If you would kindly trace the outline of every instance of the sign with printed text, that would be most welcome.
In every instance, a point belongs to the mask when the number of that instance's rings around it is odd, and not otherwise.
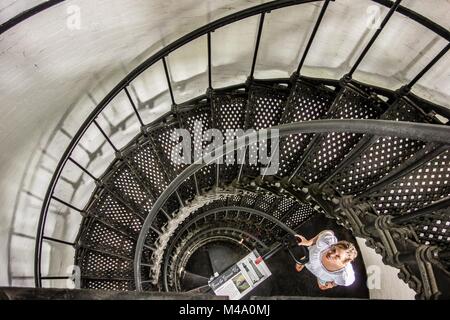
[[[217,296],[228,296],[230,300],[239,300],[259,285],[269,277],[271,273],[264,261],[257,251],[258,250],[253,250],[253,251],[221,274],[210,281],[209,285]]]

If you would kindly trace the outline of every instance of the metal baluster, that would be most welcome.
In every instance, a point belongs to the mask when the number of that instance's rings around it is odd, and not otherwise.
[[[300,74],[301,68],[302,68],[307,55],[309,51],[316,34],[324,15],[329,4],[330,0],[326,0],[323,5],[319,15],[312,32],[307,44],[305,50],[297,68],[297,74]]]
[[[43,236],[43,239],[54,242],[62,244],[71,246],[75,246],[75,243],[73,243],[66,241],[58,239],[51,237]]]
[[[170,95],[173,107],[174,105],[175,107],[176,103],[174,97],[174,96],[171,84],[170,78],[166,61],[165,57],[162,58],[165,74],[166,78]]]
[[[450,43],[448,43],[446,47],[445,47],[434,57],[432,61],[431,61],[421,70],[407,86],[408,89],[412,88],[412,86],[424,76],[426,72],[428,72],[450,49]]]
[[[82,214],[84,214],[84,211],[68,203],[53,195],[52,194],[51,198],[72,209]]]
[[[391,8],[385,17],[380,25],[380,26],[375,33],[360,55],[348,74],[348,78],[349,76],[351,78],[353,74],[374,43],[380,34],[391,17],[397,9],[399,6],[402,0],[397,0]]]
[[[211,32],[208,32],[207,35],[207,41],[208,59],[208,86],[212,91],[212,68],[211,49]]]
[[[144,124],[138,111],[135,105],[127,88],[126,86],[124,89],[132,107],[136,115],[141,126],[142,128],[144,125]]]
[[[258,53],[261,35],[265,17],[265,13],[264,11],[261,15],[259,23],[258,31],[257,36],[255,48],[253,58],[251,70],[249,78],[251,82],[253,79],[253,77]]]
[[[103,130],[99,125],[96,120],[93,120],[93,122],[99,130],[106,140],[116,153],[118,152],[118,149],[117,149],[109,138]]]
[[[96,182],[98,182],[98,178],[96,177],[87,170],[87,169],[82,166],[75,160],[74,160],[70,155],[68,159],[79,168],[85,173],[89,176]]]

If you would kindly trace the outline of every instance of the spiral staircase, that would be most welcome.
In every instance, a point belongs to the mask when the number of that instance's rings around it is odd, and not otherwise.
[[[42,273],[42,245],[46,240],[75,248],[74,265],[79,267],[80,287],[86,289],[130,291],[210,293],[207,279],[255,248],[268,262],[284,250],[283,243],[310,222],[321,217],[332,220],[347,230],[348,237],[361,237],[383,257],[383,263],[399,269],[398,276],[417,292],[417,299],[448,299],[450,295],[449,215],[450,197],[449,110],[413,94],[410,89],[449,51],[449,44],[409,83],[395,91],[357,81],[351,77],[395,12],[405,15],[450,41],[450,32],[400,5],[400,1],[374,1],[390,9],[381,24],[350,70],[339,81],[302,76],[302,68],[327,9],[334,1],[325,0],[323,4],[297,69],[289,79],[255,79],[254,74],[265,16],[275,10],[312,1],[273,1],[227,16],[190,33],[165,47],[130,73],[100,102],[73,138],[56,169],[45,198],[37,234],[35,264],[36,287],[42,287],[43,280],[64,279],[68,276],[46,275]],[[250,74],[246,82],[224,88],[213,88],[211,77],[211,43],[215,30],[239,20],[258,15],[260,20]],[[208,85],[203,95],[181,103],[175,101],[167,58],[172,52],[199,37],[207,37]],[[168,113],[148,124],[143,122],[132,88],[132,81],[151,66],[160,63],[164,68],[172,108]],[[208,144],[195,138],[194,132],[216,129],[220,131],[243,129],[246,135],[231,141],[219,141],[227,146],[225,154],[236,159],[243,154],[243,161],[232,164],[224,163],[222,146],[212,151],[207,160],[199,159],[192,163],[173,162],[172,152],[179,141],[172,138],[174,130],[185,129],[191,134],[192,155],[201,153]],[[122,148],[117,148],[97,119],[118,93],[125,93],[133,113],[140,125],[140,133]],[[72,155],[89,128],[94,128],[115,153],[115,159],[101,176],[96,176]],[[64,168],[70,163],[95,182],[96,187],[87,203],[73,203],[56,195],[55,190]],[[82,221],[74,244],[45,234],[48,211],[52,203],[59,203],[81,215]],[[279,169],[275,175],[266,175],[267,168],[252,160],[252,150],[264,129],[278,129],[279,143],[275,150],[270,143],[275,137],[270,136],[267,146],[273,154],[279,154]],[[318,232],[325,225],[315,225]]]

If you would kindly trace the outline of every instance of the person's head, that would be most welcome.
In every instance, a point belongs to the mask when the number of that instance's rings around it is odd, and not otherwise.
[[[344,268],[347,264],[352,262],[356,258],[358,254],[356,249],[354,245],[347,241],[339,241],[331,246],[325,253],[324,257],[329,263],[334,265],[337,269]]]

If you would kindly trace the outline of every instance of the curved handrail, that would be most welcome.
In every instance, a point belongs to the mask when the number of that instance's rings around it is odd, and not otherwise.
[[[339,133],[352,133],[367,134],[377,136],[393,136],[401,138],[409,138],[424,141],[435,142],[447,145],[450,143],[450,127],[446,126],[413,122],[403,122],[387,120],[316,120],[305,122],[298,122],[281,125],[269,128],[268,130],[278,130],[280,138],[294,134],[317,133],[328,133],[332,132]],[[241,148],[256,143],[258,138],[259,132],[254,131],[226,144],[214,150],[210,155],[207,162],[203,158],[197,160],[183,170],[165,189],[154,203],[142,226],[135,250],[134,267],[136,290],[142,290],[141,277],[141,259],[143,246],[149,229],[154,219],[167,200],[182,184],[187,179],[198,171],[230,153],[234,153],[238,146]]]
[[[0,26],[0,34],[1,34],[12,28],[16,25],[39,13],[60,3],[66,0],[47,0],[16,15],[2,24]]]
[[[0,34],[4,33],[15,26],[31,17],[56,5],[66,0],[48,0],[20,13],[0,25]],[[450,31],[441,26],[435,22],[412,10],[406,7],[399,5],[397,12],[398,12],[420,24],[445,39],[450,41]],[[391,7],[394,3],[390,0],[371,0],[377,3],[386,7]],[[317,0],[322,1],[324,0]]]
[[[45,196],[39,219],[36,238],[35,257],[35,285],[41,288],[41,264],[42,242],[45,224],[49,207],[56,185],[69,158],[75,148],[83,136],[90,126],[109,103],[137,77],[151,66],[160,61],[172,52],[186,44],[217,29],[237,21],[259,14],[263,14],[273,10],[295,5],[306,3],[322,1],[324,0],[279,0],[263,4],[234,13],[214,21],[183,36],[162,49],[150,57],[134,69],[109,92],[89,115],[78,130],[69,144],[57,166],[51,180]],[[440,26],[418,14],[413,11],[400,6],[402,13],[431,29],[438,34],[446,36],[446,39],[450,39],[450,31],[445,34]],[[390,8],[394,4],[390,1],[372,0]]]
[[[398,13],[402,14],[407,17],[422,25],[448,41],[450,41],[450,31],[429,19],[406,7],[400,5],[397,10]],[[389,0],[371,0],[377,3],[388,7],[392,6],[393,2]]]

